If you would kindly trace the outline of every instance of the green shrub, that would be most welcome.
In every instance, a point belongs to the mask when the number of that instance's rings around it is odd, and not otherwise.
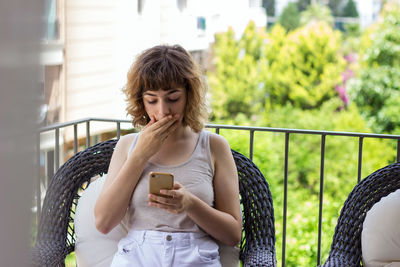
[[[240,40],[235,40],[233,29],[229,29],[228,32],[216,35],[216,40],[213,51],[215,56],[214,65],[214,71],[208,73],[211,94],[212,120],[218,121],[231,119],[237,121],[244,117],[249,121],[254,114],[261,113],[264,105],[262,75],[260,74],[265,67],[262,57],[262,46],[264,38],[257,31],[253,22],[251,22],[246,29]]]
[[[315,266],[317,261],[318,229],[318,208],[320,179],[321,149],[321,137],[317,135],[290,134],[288,170],[288,199],[286,255],[286,266]],[[357,183],[358,153],[358,138],[331,136],[326,136],[323,215],[322,230],[322,261],[327,257],[340,210],[348,194]],[[320,109],[308,110],[300,110],[289,105],[271,110],[269,126],[302,129],[341,131],[370,132],[363,119],[354,105],[350,105],[347,110],[336,110],[340,105],[339,100],[332,100],[324,104]],[[278,260],[280,265],[281,257],[283,222],[284,156],[285,133],[256,132],[254,138],[254,153],[253,160],[265,176],[270,186],[274,202],[276,229],[276,248]],[[392,141],[365,138],[364,143],[362,177],[366,176],[373,171],[394,161],[396,152],[391,146]],[[249,133],[237,130],[221,130],[220,134],[227,138],[232,148],[248,156],[249,152]]]
[[[383,133],[394,133],[399,132],[400,126],[400,120],[398,115],[400,95],[400,9],[399,5],[393,4],[385,5],[381,20],[370,28],[365,31],[361,39],[361,58],[360,67],[356,79],[349,83],[348,90],[352,99],[356,104],[374,132]]]
[[[300,22],[300,14],[296,3],[288,3],[286,7],[283,10],[278,20],[279,24],[283,26],[287,31],[290,31],[295,29],[299,26]]]
[[[305,26],[289,33],[282,43],[278,40],[278,49],[274,46],[275,42],[272,38],[276,36],[276,32],[272,31],[270,35],[272,46],[266,46],[266,55],[267,59],[272,58],[269,62],[268,72],[266,75],[266,88],[269,98],[268,106],[279,106],[284,105],[289,102],[294,106],[303,109],[317,108],[325,101],[338,95],[334,89],[334,87],[341,82],[341,73],[344,71],[345,63],[340,53],[340,49],[341,41],[340,32],[334,31],[325,22],[320,22],[315,24]]]

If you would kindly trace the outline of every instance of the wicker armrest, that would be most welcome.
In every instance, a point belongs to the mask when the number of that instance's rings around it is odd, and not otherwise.
[[[243,262],[243,266],[276,266],[276,260],[275,251],[272,251],[265,246],[261,247],[247,251],[247,253]]]
[[[342,266],[361,267],[361,264],[354,264],[354,261],[352,260],[353,256],[349,255],[337,255],[335,256],[330,258],[322,265],[319,266],[322,267],[335,267]]]
[[[359,182],[353,189],[347,198],[340,213],[333,238],[328,258],[322,266],[326,267],[335,266],[342,266],[357,267],[361,266],[362,256],[362,251],[361,236],[363,228],[363,224],[368,211],[378,202],[384,197],[400,188],[400,163],[393,163],[374,172]]]
[[[51,179],[43,204],[42,211],[39,218],[38,231],[35,246],[33,250],[33,258],[34,266],[64,266],[65,257],[74,250],[75,241],[74,220],[70,213],[74,213],[74,208],[79,198],[78,190],[93,177],[107,172],[112,153],[116,144],[117,140],[109,140],[93,146],[78,153],[64,163]]]
[[[244,237],[241,243],[241,251],[240,258],[244,265],[242,266],[276,266],[275,239],[274,213],[272,196],[266,179],[256,165],[250,159],[232,149],[232,153],[236,164],[239,180],[239,187],[243,216],[243,225]]]
[[[32,252],[33,266],[53,266],[51,267],[58,266],[64,266],[65,259],[68,254],[73,251],[67,251],[72,249],[66,247],[64,242],[58,241],[53,241],[47,240],[49,241],[42,241],[38,242]]]

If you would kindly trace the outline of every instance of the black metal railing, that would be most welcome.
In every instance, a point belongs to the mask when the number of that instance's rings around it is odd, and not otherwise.
[[[284,180],[283,213],[282,260],[282,266],[285,266],[286,250],[287,203],[288,190],[288,164],[289,154],[290,136],[294,134],[316,135],[321,137],[320,158],[320,180],[319,207],[318,230],[318,240],[317,265],[321,264],[321,249],[322,221],[323,203],[324,181],[325,155],[325,143],[327,136],[342,136],[358,138],[358,156],[357,181],[359,182],[361,178],[363,147],[364,138],[392,139],[397,140],[397,146],[396,161],[400,163],[400,135],[377,134],[348,132],[328,131],[293,129],[280,128],[260,127],[234,126],[213,124],[209,124],[205,127],[209,129],[214,129],[218,135],[221,129],[247,131],[249,134],[249,158],[253,160],[254,148],[254,136],[255,132],[276,132],[285,134],[284,161]],[[40,134],[45,132],[54,131],[55,135],[55,153],[54,166],[55,172],[60,166],[60,129],[68,127],[73,127],[73,146],[74,154],[78,153],[78,125],[82,124],[86,124],[86,147],[91,147],[91,133],[90,128],[91,122],[98,122],[115,123],[116,137],[119,139],[121,135],[121,124],[130,124],[130,120],[123,120],[96,118],[88,118],[44,127],[39,130],[38,137],[37,151],[40,153]],[[38,176],[36,195],[37,215],[39,218],[41,203],[41,172]]]

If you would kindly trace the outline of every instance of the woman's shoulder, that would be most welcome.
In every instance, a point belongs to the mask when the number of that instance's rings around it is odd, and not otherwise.
[[[137,135],[139,133],[131,133],[127,134],[123,136],[122,135],[118,141],[118,143],[122,143],[124,144],[128,142],[132,142]]]
[[[118,150],[125,153],[128,153],[129,149],[138,133],[131,133],[120,137],[120,138],[117,143],[116,148],[116,150]]]
[[[218,134],[209,132],[210,140],[210,148],[211,152],[213,155],[217,155],[221,153],[221,152],[225,152],[229,151],[230,153],[230,147],[228,141],[222,136]]]

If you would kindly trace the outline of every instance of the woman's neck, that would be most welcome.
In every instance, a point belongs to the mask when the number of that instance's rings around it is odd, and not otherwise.
[[[192,129],[188,126],[180,126],[172,133],[169,136],[165,141],[167,143],[173,143],[184,140],[192,133],[193,133]]]

